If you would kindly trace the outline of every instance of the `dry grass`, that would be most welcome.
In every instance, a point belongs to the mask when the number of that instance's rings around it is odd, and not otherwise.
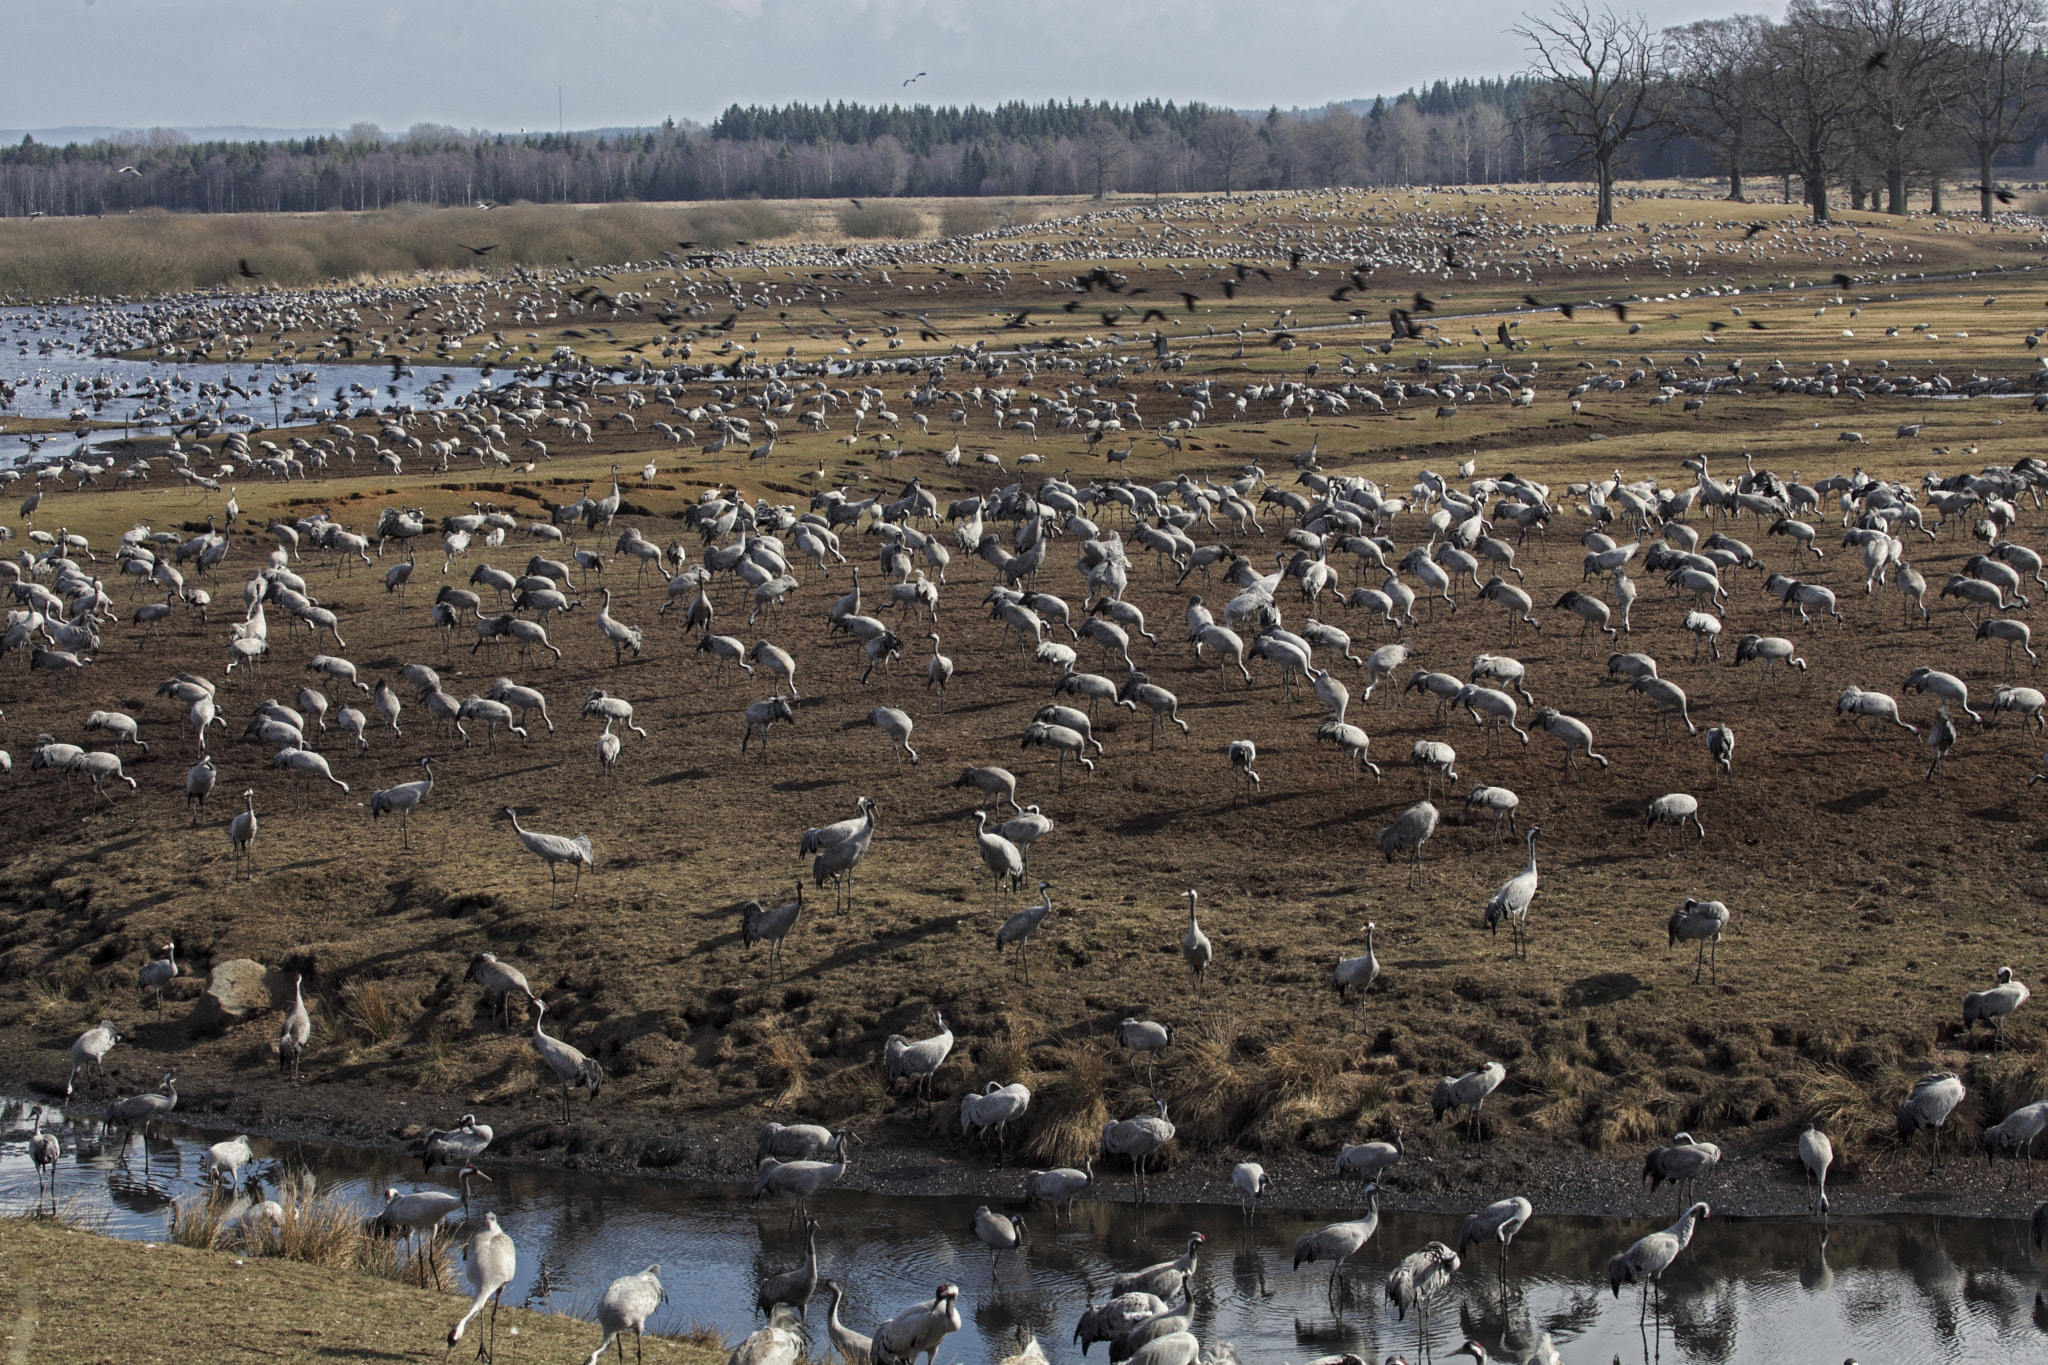
[[[841,234],[852,239],[912,239],[929,235],[924,216],[913,209],[903,205],[883,201],[868,203],[858,207],[849,204],[837,214],[837,224]]]
[[[686,240],[711,250],[782,237],[791,230],[791,220],[771,206],[746,202],[685,207],[618,205],[589,208],[519,204],[486,211],[405,206],[375,212],[290,215],[187,215],[150,211],[114,218],[0,222],[0,296],[18,300],[141,294],[237,285],[243,259],[272,286],[296,287],[434,272],[474,272],[480,259],[462,246],[497,244],[488,265],[558,265],[571,256],[594,263],[652,260]]]
[[[340,989],[343,1019],[373,1045],[390,1041],[399,1028],[399,1008],[389,987],[383,981],[358,979],[347,983]]]
[[[337,1193],[319,1190],[311,1172],[295,1171],[266,1193],[282,1207],[282,1222],[274,1225],[246,1217],[248,1200],[216,1188],[178,1199],[171,1211],[170,1240],[180,1246],[291,1260],[338,1270],[408,1281],[419,1278],[423,1264],[430,1280],[437,1265],[443,1283],[453,1283],[452,1234],[444,1226],[415,1253],[400,1255],[398,1242],[375,1234],[359,1207]]]
[[[33,1343],[16,1338],[19,1359],[77,1361],[119,1360],[134,1365],[172,1365],[201,1360],[222,1365],[261,1365],[281,1359],[391,1359],[443,1355],[442,1337],[467,1306],[466,1296],[430,1290],[329,1262],[123,1241],[64,1228],[45,1220],[0,1220],[0,1281],[17,1288],[35,1316]],[[587,1356],[600,1339],[596,1326],[567,1316],[530,1311],[507,1302],[498,1312],[498,1348],[519,1359],[566,1360]],[[694,1328],[682,1338],[649,1335],[642,1344],[647,1365],[722,1365],[726,1349],[715,1333]],[[109,1313],[106,1304],[145,1301],[177,1304],[175,1313]],[[26,1319],[9,1294],[9,1329]]]

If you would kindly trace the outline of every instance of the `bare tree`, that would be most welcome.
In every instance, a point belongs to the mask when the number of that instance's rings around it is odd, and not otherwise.
[[[1980,214],[1988,222],[1995,217],[1992,163],[2000,151],[2032,141],[2048,116],[2043,97],[2048,97],[2048,60],[2043,60],[2042,47],[2048,15],[2041,0],[1967,0],[1962,17],[1964,41],[1972,67],[1968,78],[1962,81],[1948,111],[1964,143],[1975,155],[1979,173]]]
[[[1841,45],[1864,55],[1855,85],[1864,103],[1857,132],[1868,156],[1884,177],[1888,214],[1906,214],[1907,180],[1915,169],[1940,170],[1946,148],[1940,135],[1942,110],[1964,85],[1959,36],[1959,0],[1830,0],[1826,7],[1810,6],[1796,20],[1790,11],[1786,22],[1818,23],[1839,29]]]
[[[1354,183],[1363,146],[1362,122],[1358,116],[1340,105],[1332,105],[1306,129],[1304,138],[1311,167],[1318,183],[1324,185],[1348,185]]]
[[[1613,220],[1613,185],[1617,164],[1625,157],[1634,139],[1658,124],[1652,63],[1653,43],[1646,23],[1640,15],[1620,16],[1605,8],[1597,15],[1584,6],[1562,2],[1546,16],[1528,16],[1512,32],[1526,40],[1531,53],[1530,74],[1538,83],[1529,114],[1546,126],[1564,151],[1560,165],[1585,165],[1591,170],[1599,191],[1595,228],[1611,227]]]
[[[1746,203],[1743,180],[1747,159],[1754,155],[1753,107],[1760,92],[1757,84],[1767,78],[1759,63],[1763,38],[1763,21],[1754,16],[1740,15],[1729,18],[1703,21],[1664,31],[1664,60],[1675,88],[1666,109],[1668,119],[1718,159],[1729,180],[1728,200]]]
[[[1263,147],[1257,134],[1241,117],[1226,113],[1208,118],[1197,130],[1196,147],[1227,196],[1240,178],[1252,168]]]
[[[1762,25],[1762,62],[1770,78],[1759,87],[1752,109],[1753,121],[1775,161],[1800,179],[1815,223],[1829,222],[1829,183],[1852,163],[1856,149],[1851,134],[1864,105],[1857,82],[1868,57],[1846,30],[1829,21],[1812,0],[1792,0],[1785,22]]]
[[[1077,151],[1084,171],[1090,176],[1093,186],[1093,197],[1098,200],[1105,198],[1117,173],[1125,165],[1131,150],[1130,143],[1116,127],[1105,119],[1098,119],[1079,140]]]

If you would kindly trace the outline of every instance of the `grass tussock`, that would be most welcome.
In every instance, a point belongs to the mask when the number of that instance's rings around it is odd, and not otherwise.
[[[281,1181],[273,1197],[282,1215],[275,1223],[261,1216],[250,1197],[213,1189],[180,1199],[173,1204],[169,1240],[181,1246],[253,1256],[276,1257],[337,1270],[371,1274],[396,1280],[417,1280],[421,1264],[411,1255],[399,1256],[398,1244],[377,1234],[358,1207],[336,1192],[321,1191],[310,1172],[294,1172]],[[453,1233],[445,1230],[420,1245],[430,1281],[438,1264],[443,1282],[452,1282]]]
[[[341,992],[343,1018],[349,1026],[374,1045],[389,1042],[399,1028],[398,1007],[389,989],[383,982],[372,980],[354,980],[343,986]]]
[[[777,1092],[769,1104],[779,1108],[794,1105],[805,1095],[811,1064],[810,1054],[794,1032],[779,1029],[768,1033],[761,1045],[760,1073],[764,1084],[775,1088]]]
[[[856,207],[849,204],[839,210],[836,220],[840,232],[849,238],[862,239],[910,239],[926,236],[925,220],[922,215],[907,206],[887,203],[877,203]]]
[[[486,259],[492,269],[513,265],[559,266],[570,257],[592,264],[653,260],[685,240],[710,250],[785,236],[793,229],[786,216],[766,204],[734,203],[681,209],[623,204],[592,208],[519,204],[489,210],[403,205],[377,212],[288,215],[190,215],[149,212],[104,219],[23,220],[0,223],[0,295],[20,301],[83,296],[128,296],[239,285],[239,263],[245,259],[266,285],[295,287],[477,268],[478,260],[464,245],[498,247]]]
[[[1076,1166],[1099,1148],[1103,1125],[1111,1119],[1109,1105],[1110,1061],[1101,1047],[1071,1042],[1061,1047],[1054,1058],[1055,1069],[1049,1082],[1034,1094],[1032,1112],[1036,1120],[1025,1149],[1025,1158],[1045,1166]]]

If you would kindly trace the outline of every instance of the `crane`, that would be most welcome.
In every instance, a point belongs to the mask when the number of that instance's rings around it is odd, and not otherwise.
[[[599,1346],[587,1360],[586,1365],[598,1365],[608,1347],[618,1340],[620,1360],[623,1361],[623,1332],[633,1330],[636,1341],[636,1365],[642,1360],[642,1340],[647,1319],[668,1299],[659,1277],[661,1267],[658,1263],[650,1265],[640,1273],[615,1279],[607,1288],[597,1305],[596,1316],[603,1335]]]
[[[545,1034],[543,1026],[547,1006],[539,997],[529,994],[528,999],[533,1011],[533,1046],[562,1086],[562,1124],[569,1121],[568,1094],[573,1085],[582,1084],[594,1103],[605,1078],[603,1068],[594,1060],[586,1057],[574,1047]]]
[[[510,806],[502,807],[502,813],[510,819],[517,836],[530,852],[541,858],[550,867],[551,905],[554,900],[559,864],[568,863],[575,866],[576,876],[572,899],[580,895],[580,876],[585,867],[595,868],[593,844],[587,835],[581,834],[573,838],[527,830],[520,824],[516,810]]]
[[[512,1238],[501,1229],[496,1213],[485,1213],[486,1227],[473,1236],[463,1253],[467,1264],[466,1275],[476,1295],[469,1311],[448,1331],[447,1344],[451,1352],[488,1300],[493,1304],[487,1338],[479,1346],[477,1358],[491,1362],[495,1336],[495,1315],[504,1289],[517,1274],[516,1246]]]
[[[1709,1204],[1701,1202],[1691,1205],[1668,1229],[1648,1234],[1611,1259],[1608,1266],[1609,1287],[1616,1299],[1623,1284],[1643,1284],[1643,1307],[1638,1322],[1646,1318],[1652,1291],[1657,1292],[1661,1311],[1661,1277],[1692,1239],[1697,1222],[1710,1216]]]

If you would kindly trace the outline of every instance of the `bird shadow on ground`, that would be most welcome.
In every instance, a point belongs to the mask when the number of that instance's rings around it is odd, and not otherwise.
[[[1830,801],[1819,803],[1819,808],[1832,814],[1853,815],[1890,795],[1890,788],[1867,788]]]
[[[2000,823],[2020,823],[2024,818],[2019,811],[2010,807],[1985,807],[1964,812],[1969,818]]]
[[[688,780],[701,780],[711,776],[709,770],[698,768],[673,772],[648,780],[645,785],[652,787],[669,785]]]
[[[1576,1008],[1612,1004],[1631,997],[1644,989],[1644,983],[1632,973],[1604,973],[1585,977],[1571,984],[1566,991],[1566,1000],[1569,1007]]]
[[[773,784],[771,790],[781,793],[803,793],[847,784],[847,778],[817,778],[806,780],[791,780]],[[692,774],[679,774],[661,781],[672,781]]]

